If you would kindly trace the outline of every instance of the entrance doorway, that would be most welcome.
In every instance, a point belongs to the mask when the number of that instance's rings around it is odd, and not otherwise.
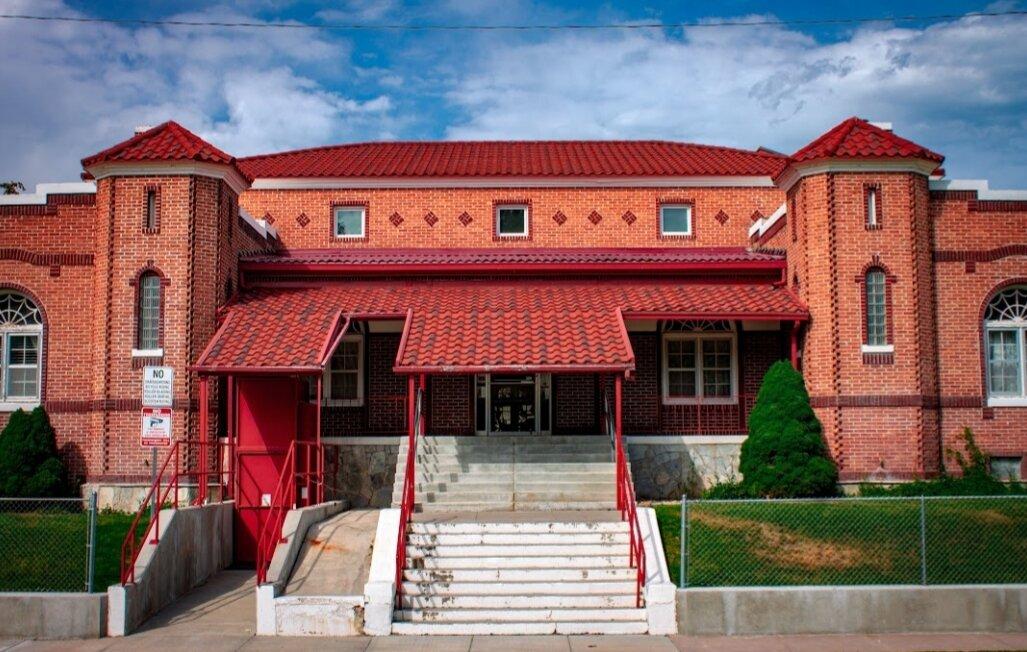
[[[476,378],[475,411],[476,435],[500,434],[507,435],[515,434],[526,435],[551,434],[551,374],[478,374]]]

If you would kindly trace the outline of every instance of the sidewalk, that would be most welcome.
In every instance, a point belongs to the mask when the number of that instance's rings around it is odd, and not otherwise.
[[[110,651],[164,650],[190,652],[215,652],[275,650],[333,650],[343,652],[379,652],[417,650],[436,652],[480,652],[510,650],[518,652],[579,652],[685,651],[794,652],[831,650],[916,652],[959,650],[1027,650],[1027,634],[904,634],[873,636],[705,637],[595,636],[457,637],[308,638],[256,637],[254,633],[255,602],[254,577],[252,571],[225,571],[154,617],[138,632],[128,637],[81,641],[0,641],[0,652],[59,650],[91,652]]]

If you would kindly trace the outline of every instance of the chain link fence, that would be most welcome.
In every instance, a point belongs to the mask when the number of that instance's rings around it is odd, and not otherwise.
[[[820,585],[1014,583],[1027,582],[1027,496],[1000,496],[992,497],[854,498],[785,500],[690,500],[683,498],[680,507],[668,505],[662,515],[668,555],[679,558],[671,563],[681,587]]]
[[[98,514],[95,493],[88,499],[74,498],[0,498],[0,592],[90,592],[94,590]]]

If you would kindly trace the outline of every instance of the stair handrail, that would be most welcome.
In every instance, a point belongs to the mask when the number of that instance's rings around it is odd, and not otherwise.
[[[258,538],[256,568],[258,585],[266,582],[273,556],[278,544],[287,540],[282,533],[285,518],[289,511],[299,506],[310,506],[313,502],[314,497],[320,495],[319,487],[323,484],[320,460],[323,456],[323,444],[317,441],[293,440],[288,447],[277,485],[268,506],[268,513],[259,530]],[[300,454],[299,449],[306,451],[306,466],[301,470],[296,467]],[[302,485],[307,489],[306,496],[301,496],[297,491],[298,485]]]
[[[423,388],[419,387],[416,392],[412,426],[409,431],[406,463],[405,467],[397,542],[395,584],[397,605],[401,597],[403,574],[406,563],[406,534],[414,506],[416,492],[415,463],[418,441],[422,434],[423,424]]]
[[[622,433],[611,411],[608,393],[603,393],[603,421],[614,447],[614,455],[616,468],[617,506],[623,520],[627,522],[629,527],[629,563],[632,568],[636,568],[636,608],[642,608],[646,573],[646,558],[643,539],[637,513],[637,504],[630,466],[627,461]]]

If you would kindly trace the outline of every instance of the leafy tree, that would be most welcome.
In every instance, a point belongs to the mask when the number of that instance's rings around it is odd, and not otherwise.
[[[22,182],[14,180],[0,182],[0,187],[5,195],[15,195],[25,191],[26,188]]]
[[[766,498],[831,496],[837,494],[837,468],[830,458],[823,438],[821,425],[812,409],[802,375],[785,360],[773,364],[765,376],[749,419],[749,435],[741,449],[740,468],[743,478],[740,489],[747,495]]]
[[[43,407],[37,407],[29,413],[20,409],[11,414],[7,425],[0,434],[0,497],[52,497],[64,495],[68,489],[64,466],[58,455],[54,431]]]

